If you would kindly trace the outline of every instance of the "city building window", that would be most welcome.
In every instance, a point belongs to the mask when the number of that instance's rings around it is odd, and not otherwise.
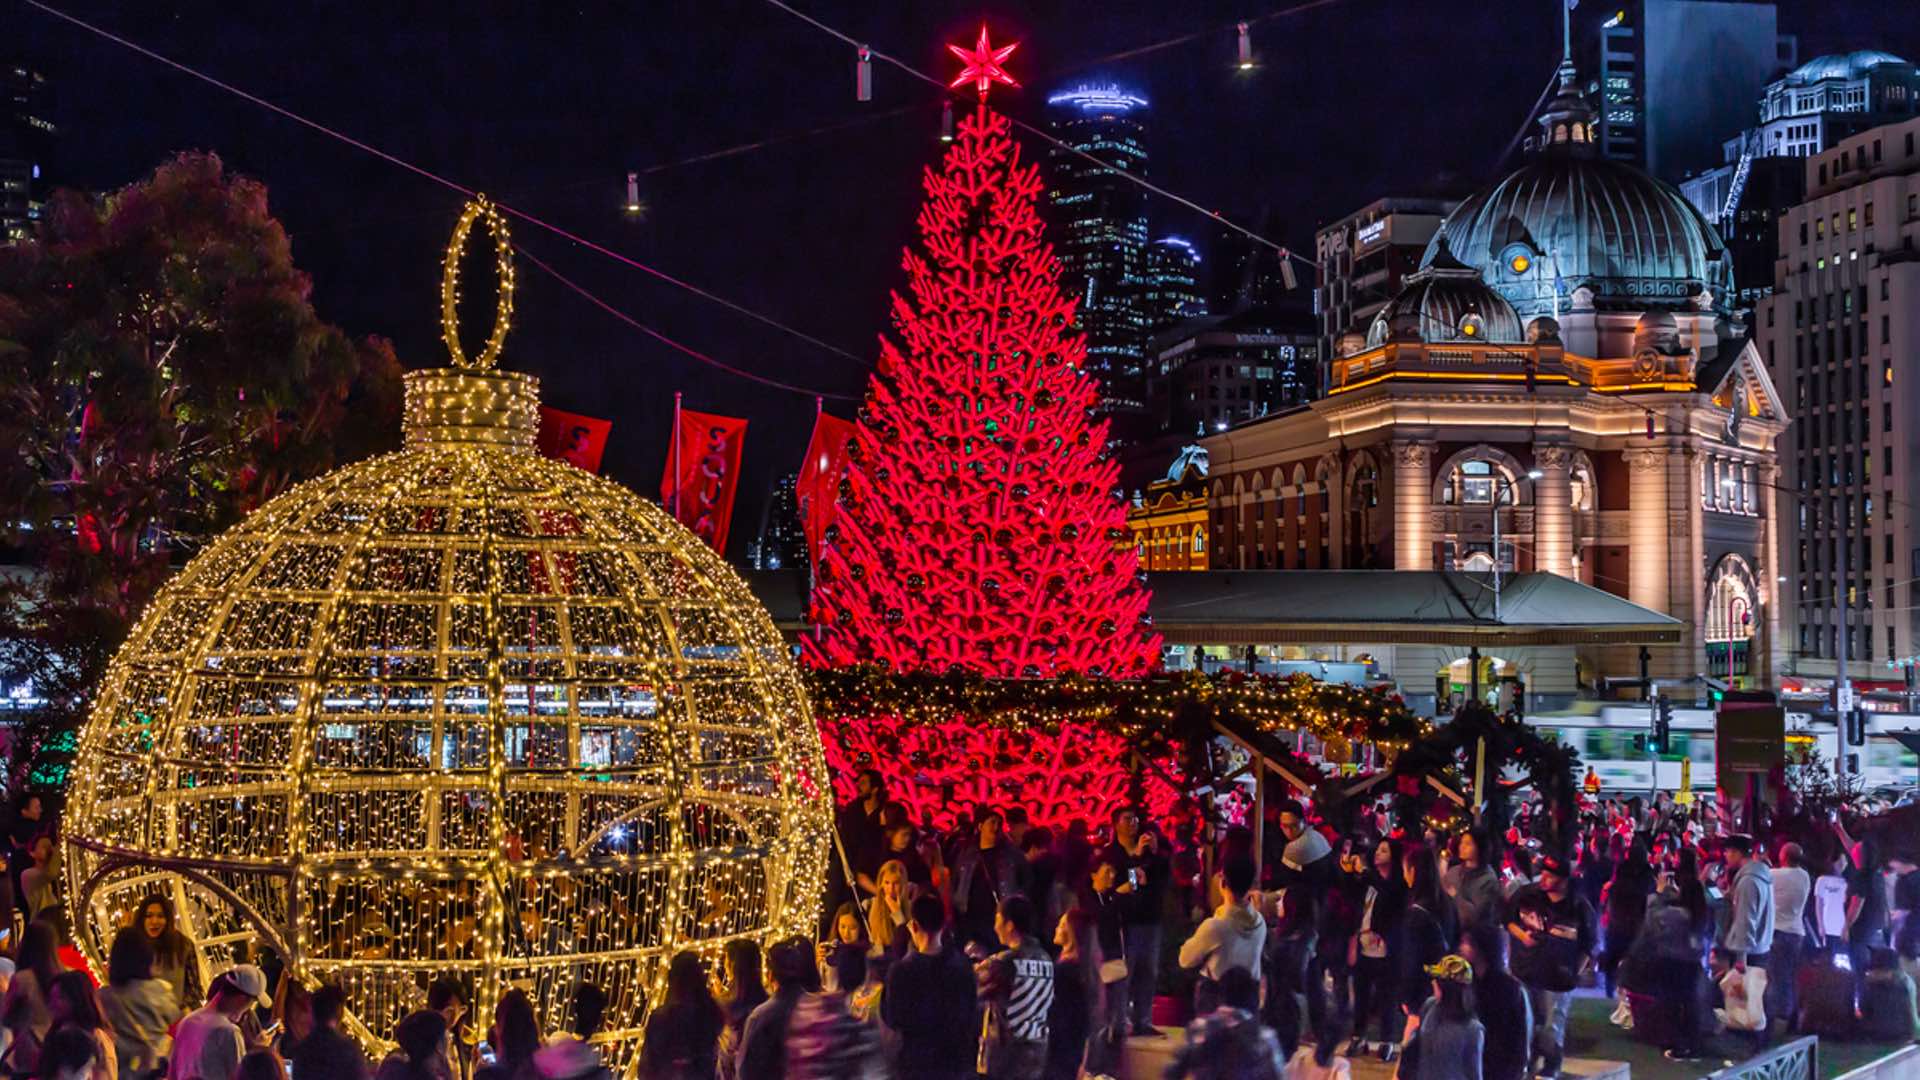
[[[1826,222],[1824,217],[1820,217],[1814,219],[1815,229],[1815,235],[1816,239],[1824,239],[1825,235]]]
[[[1854,231],[1857,225],[1857,211],[1851,208],[1847,209],[1847,231],[1850,232]]]
[[[1871,201],[1864,204],[1864,225],[1871,227],[1874,223],[1874,205]]]

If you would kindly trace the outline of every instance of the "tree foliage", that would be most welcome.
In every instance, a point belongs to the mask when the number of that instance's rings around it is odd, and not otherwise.
[[[41,741],[76,723],[116,647],[176,560],[296,481],[381,448],[396,428],[400,368],[388,342],[374,338],[357,341],[318,317],[310,302],[311,282],[294,264],[290,237],[270,213],[265,185],[229,174],[215,155],[189,152],[164,163],[152,176],[101,199],[67,191],[55,195],[35,238],[0,251],[0,505],[17,572],[0,585],[0,679],[32,678],[51,702],[29,742]]]
[[[1148,626],[1136,552],[1125,540],[1125,506],[1114,495],[1119,466],[1104,454],[1108,422],[1089,418],[1100,400],[1096,378],[1087,370],[1084,338],[1070,328],[1075,302],[1060,288],[1058,263],[1036,208],[1043,185],[1036,165],[1022,160],[1009,120],[983,105],[961,127],[939,170],[927,169],[918,224],[921,242],[904,256],[910,289],[894,298],[892,318],[900,340],[885,339],[850,448],[848,476],[817,572],[812,606],[823,631],[802,644],[812,662],[833,666],[875,663],[902,670],[943,671],[956,668],[1004,678],[1047,678],[1069,674],[1135,678],[1158,667],[1159,639]]]

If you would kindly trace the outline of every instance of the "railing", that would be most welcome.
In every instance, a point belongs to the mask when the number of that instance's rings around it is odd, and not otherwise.
[[[1808,1036],[1770,1048],[1764,1052],[1743,1062],[1709,1074],[1708,1080],[1814,1080],[1818,1076],[1817,1061],[1817,1037]]]

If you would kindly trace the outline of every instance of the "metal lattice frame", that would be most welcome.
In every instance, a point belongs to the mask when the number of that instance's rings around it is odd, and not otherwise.
[[[281,950],[300,979],[344,984],[361,1038],[374,1050],[439,974],[471,979],[482,1017],[508,984],[528,987],[546,1030],[560,1029],[573,982],[591,978],[610,993],[608,1051],[617,1068],[630,1069],[650,1000],[659,996],[668,957],[685,947],[716,957],[727,940],[805,932],[817,905],[831,817],[819,740],[784,643],[739,577],[663,510],[616,485],[532,452],[536,383],[524,374],[441,370],[409,374],[407,448],[305,483],[261,508],[191,561],[155,600],[118,656],[80,742],[67,831],[67,878],[82,946],[98,965],[113,932],[157,882],[169,890],[209,969],[217,971],[255,940]]]

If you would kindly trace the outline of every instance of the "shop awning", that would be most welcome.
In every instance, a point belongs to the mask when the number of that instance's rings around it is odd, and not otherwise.
[[[1583,644],[1672,644],[1681,641],[1682,622],[1578,581],[1542,572],[1504,575],[1497,619],[1491,574],[1444,571],[1294,571],[1201,571],[1149,573],[1150,612],[1156,628],[1169,643],[1189,645],[1412,644],[1507,647]],[[784,632],[798,635],[805,627],[807,578],[804,571],[747,572],[748,583]]]

